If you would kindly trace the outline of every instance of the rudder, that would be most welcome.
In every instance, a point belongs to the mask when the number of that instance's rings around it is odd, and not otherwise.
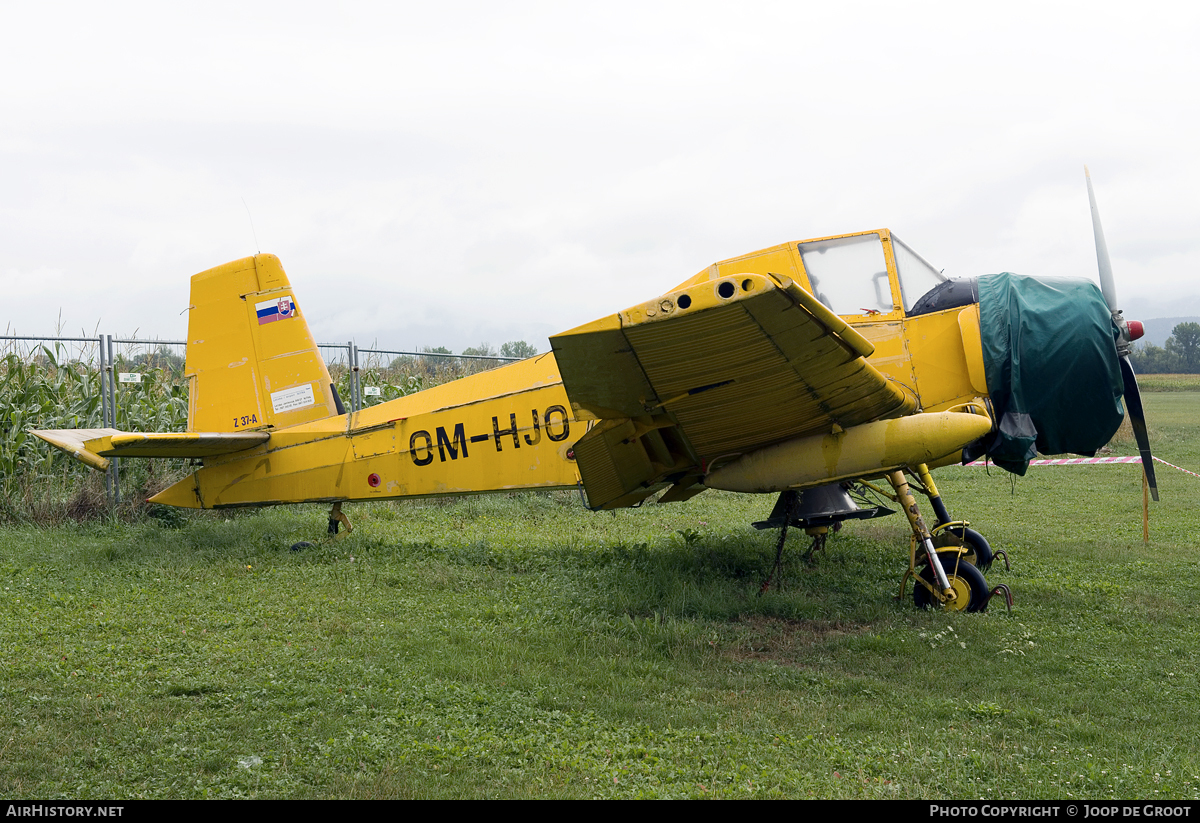
[[[189,382],[189,431],[226,432],[287,427],[342,414],[328,371],[277,256],[261,253],[193,275],[185,372]]]

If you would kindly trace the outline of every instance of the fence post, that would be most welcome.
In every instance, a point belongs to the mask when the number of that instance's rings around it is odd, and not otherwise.
[[[109,394],[109,388],[110,372],[107,360],[104,335],[100,335],[96,340],[98,345],[99,374],[100,378],[100,396],[102,416],[102,427],[111,429]],[[105,473],[105,486],[106,500],[112,508],[112,473],[111,464]]]
[[[109,417],[112,428],[117,428],[117,374],[115,370],[115,366],[112,335],[103,335],[106,338],[110,411]],[[119,458],[113,457],[111,461],[110,470],[112,477],[112,501],[115,506],[121,503],[119,471]]]
[[[359,411],[361,406],[360,395],[359,375],[358,352],[355,342],[352,340],[348,342],[348,359],[351,372],[350,376],[351,402],[352,411],[355,412]]]

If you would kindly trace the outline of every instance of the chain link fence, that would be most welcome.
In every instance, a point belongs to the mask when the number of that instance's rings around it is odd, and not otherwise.
[[[28,434],[30,429],[114,428],[126,431],[186,431],[188,407],[185,341],[124,338],[100,334],[93,337],[0,336],[0,491],[7,506],[20,497],[35,479],[83,477],[82,466]],[[358,410],[520,358],[484,355],[457,355],[444,351],[407,351],[357,347],[355,342],[317,344],[349,412]],[[128,471],[114,457],[105,477],[105,497],[110,507],[122,503],[122,483],[129,485]],[[149,469],[150,478],[136,478],[140,484],[153,483],[154,469]],[[179,471],[186,471],[185,461],[177,461]]]

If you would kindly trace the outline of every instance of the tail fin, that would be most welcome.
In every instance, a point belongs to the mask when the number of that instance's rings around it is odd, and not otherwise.
[[[279,261],[274,255],[259,254],[219,266],[192,277],[188,340],[185,373],[189,380],[189,431],[226,432],[280,428],[318,420],[343,413],[327,369]]]

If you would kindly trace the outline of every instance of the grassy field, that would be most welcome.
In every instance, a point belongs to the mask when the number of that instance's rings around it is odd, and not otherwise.
[[[1180,391],[1200,391],[1200,375],[1190,374],[1146,374],[1137,376],[1137,381],[1142,392]]]
[[[768,498],[708,493],[684,504],[590,514],[571,493],[348,507],[357,530],[345,541],[324,541],[324,509],[304,507],[143,523],[0,529],[0,693],[0,793],[28,797],[558,797],[1195,798],[1200,796],[1200,760],[1194,745],[1200,644],[1200,479],[1159,464],[1162,502],[1152,508],[1150,545],[1142,545],[1140,472],[1130,465],[1033,468],[1024,479],[981,468],[945,468],[937,476],[950,508],[1011,554],[1013,570],[993,569],[987,579],[1012,586],[1017,605],[977,615],[920,612],[894,598],[905,561],[907,531],[900,517],[848,525],[811,567],[800,562],[801,537],[792,537],[784,590],[755,595],[773,560],[774,535],[749,528],[772,504]],[[1200,472],[1200,392],[1163,392],[1145,396],[1156,452],[1173,464]],[[299,539],[319,543],[305,552],[288,550]],[[1130,441],[1117,440],[1116,453],[1136,453]]]

